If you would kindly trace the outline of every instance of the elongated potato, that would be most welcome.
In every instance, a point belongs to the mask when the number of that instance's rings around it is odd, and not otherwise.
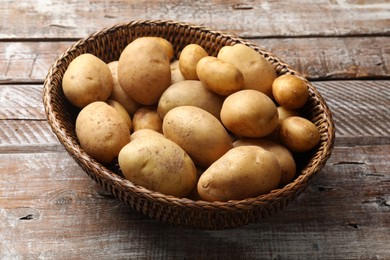
[[[232,149],[211,165],[200,177],[197,185],[198,193],[203,200],[212,201],[220,201],[237,200],[255,197],[259,195],[267,193],[278,187],[281,176],[281,170],[278,162],[276,156],[272,153],[257,146],[240,146]]]
[[[201,58],[208,56],[208,54],[204,49],[203,47],[197,44],[190,44],[185,46],[180,54],[179,61],[179,66],[181,73],[185,79],[190,80],[198,80],[198,76],[196,72],[196,68],[197,64]]]
[[[175,142],[187,152],[196,164],[202,167],[207,167],[210,165],[233,147],[233,145],[229,135],[218,119],[206,111],[194,106],[180,106],[170,110],[165,116],[163,120],[163,134],[169,139]]]

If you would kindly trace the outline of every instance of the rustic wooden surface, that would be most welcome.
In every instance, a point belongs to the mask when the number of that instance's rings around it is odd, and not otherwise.
[[[35,0],[21,1],[1,0],[0,6],[0,259],[390,259],[390,4],[387,0],[251,1],[125,1]],[[268,218],[237,229],[214,231],[195,230],[163,224],[132,211],[93,182],[73,160],[55,138],[46,120],[42,103],[42,84],[49,67],[60,54],[76,40],[105,27],[136,19],[168,19],[199,24],[239,35],[269,50],[310,79],[326,100],[334,115],[336,127],[336,144],[332,155],[324,169],[308,189],[284,209]]]

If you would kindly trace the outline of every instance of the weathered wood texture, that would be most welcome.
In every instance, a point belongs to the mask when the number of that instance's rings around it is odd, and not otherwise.
[[[363,1],[329,0],[307,1],[244,1],[240,2],[233,0],[226,1],[214,0],[210,1],[206,0],[196,1],[189,0],[181,1],[129,1],[125,0],[109,1],[93,0],[86,2],[63,0],[37,1],[33,0],[23,1],[3,0],[0,9],[0,16],[2,27],[0,31],[0,38],[7,39],[16,39],[81,38],[99,28],[103,28],[114,24],[139,19],[166,19],[193,23],[232,32],[244,37],[305,36],[346,35],[390,35],[390,21],[389,17],[390,5],[387,0]]]

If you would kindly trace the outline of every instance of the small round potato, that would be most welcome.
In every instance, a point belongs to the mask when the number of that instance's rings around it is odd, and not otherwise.
[[[171,84],[174,84],[181,81],[184,81],[185,79],[182,74],[179,67],[179,60],[174,60],[176,61],[171,62]]]
[[[137,102],[143,105],[152,105],[157,103],[161,95],[171,84],[171,72],[169,55],[165,46],[155,37],[141,37],[128,44],[121,54],[119,59],[118,68],[118,78],[120,85],[127,94],[129,96]]]
[[[203,167],[207,167],[210,165],[233,147],[233,145],[229,135],[218,119],[208,112],[200,108],[193,106],[180,106],[172,109],[166,114],[163,120],[163,134],[169,139],[176,143],[186,151],[197,165]]]
[[[131,117],[137,109],[140,105],[136,102],[129,96],[126,94],[120,85],[118,79],[118,75],[117,71],[118,65],[118,61],[113,61],[109,63],[108,64],[108,68],[109,66],[112,75],[113,83],[113,88],[110,96],[108,99],[114,100],[120,103],[126,110]]]
[[[198,80],[198,76],[196,72],[196,67],[199,60],[204,57],[208,56],[208,54],[204,49],[203,47],[197,44],[189,44],[184,47],[180,55],[179,60],[179,67],[181,72],[185,79],[190,80]]]
[[[113,84],[112,76],[108,65],[103,61],[97,57],[88,53],[84,53],[72,60],[64,74],[62,82],[63,91],[65,96],[71,103],[77,107],[82,108],[95,101],[106,101],[112,92]]]
[[[200,59],[197,65],[196,70],[199,80],[204,83],[211,90],[216,93],[220,95],[227,96],[242,89],[244,85],[244,77],[241,71],[234,65],[228,62],[225,62],[215,57],[207,56]]]
[[[81,146],[85,151],[89,155],[93,158],[102,163],[110,163],[118,156],[119,152],[126,144],[130,142],[130,133],[128,125],[125,121],[119,114],[116,109],[104,102],[100,101],[96,101],[84,107],[78,114],[75,125],[76,134]]]
[[[158,103],[157,112],[160,117],[163,119],[167,112],[173,108],[178,106],[189,105],[198,107],[203,109],[207,111],[216,117],[220,119],[220,113],[223,101],[223,98],[210,90],[205,86],[205,84],[197,80],[186,80],[179,82],[172,85],[163,93]]]
[[[120,152],[118,158],[119,165],[125,177],[135,184],[157,192],[178,197],[185,197],[191,192],[196,184],[197,178],[197,171],[193,162],[186,152],[176,144],[162,136],[154,135],[147,135],[135,139],[126,145]]]
[[[210,201],[220,201],[239,200],[254,197],[263,194],[268,193],[272,190],[278,187],[281,177],[281,170],[278,162],[276,156],[272,153],[257,146],[240,146],[232,149],[211,165],[200,177],[197,185],[198,193],[203,200]]]
[[[275,154],[280,166],[281,170],[281,176],[280,185],[284,186],[289,183],[293,180],[296,174],[296,164],[293,155],[287,148],[280,144],[269,140],[263,139],[244,138],[238,140],[233,143],[234,147],[242,146],[247,145],[255,145],[260,147]]]
[[[272,96],[272,84],[274,80],[277,76],[276,72],[272,65],[260,54],[253,49],[243,44],[236,44],[232,46],[226,46],[222,47],[218,53],[217,57],[223,61],[231,63],[237,67],[242,73],[244,77],[244,89],[252,89],[257,90],[264,93],[270,97]]]
[[[162,133],[162,120],[158,115],[155,107],[149,106],[144,106],[142,107],[141,107],[134,113],[133,118],[133,127],[134,131],[137,131],[141,129],[150,129],[160,133]]]
[[[280,76],[275,79],[272,85],[272,89],[273,95],[276,101],[282,106],[288,109],[292,110],[300,108],[306,103],[309,97],[308,87],[302,79],[298,77],[293,75],[286,74]]]
[[[312,149],[319,143],[320,139],[320,135],[318,129],[315,124],[308,120],[302,117],[293,116],[288,118],[284,120],[281,126],[279,133],[279,137],[282,143],[289,149],[294,152],[304,152],[308,151]]]
[[[132,121],[130,116],[124,107],[118,102],[114,100],[109,99],[108,101],[107,99],[107,104],[108,104],[116,109],[120,116],[124,119],[127,124],[131,133],[132,129]]]
[[[254,90],[242,90],[229,95],[224,102],[221,111],[221,120],[225,127],[238,136],[251,137],[263,137],[272,133],[275,129],[278,123],[278,114],[277,109],[273,101],[268,96],[261,92]]]

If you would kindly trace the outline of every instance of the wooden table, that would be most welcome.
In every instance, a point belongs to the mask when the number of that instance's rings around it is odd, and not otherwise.
[[[21,1],[1,0],[0,6],[0,259],[237,259],[390,259],[390,6],[386,0],[252,1],[133,1],[29,0]],[[321,173],[304,193],[280,212],[258,222],[236,229],[215,231],[195,230],[163,224],[133,211],[107,193],[90,179],[68,154],[54,136],[46,120],[42,103],[42,85],[49,67],[62,52],[75,41],[103,28],[137,19],[169,19],[198,24],[229,32],[250,40],[273,53],[311,80],[326,100],[333,113],[337,130],[334,152]]]

